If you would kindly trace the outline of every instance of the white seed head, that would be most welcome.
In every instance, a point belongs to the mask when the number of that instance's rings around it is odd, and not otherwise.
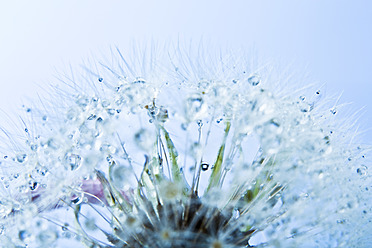
[[[115,64],[98,68],[96,72],[81,77],[69,88],[55,88],[55,93],[43,103],[44,108],[30,107],[26,113],[34,122],[26,123],[24,140],[19,141],[16,135],[8,135],[10,141],[3,139],[1,146],[6,148],[2,161],[1,181],[4,189],[0,193],[0,242],[7,247],[43,247],[60,246],[60,240],[68,240],[92,247],[214,247],[359,247],[368,247],[372,231],[371,176],[367,149],[355,143],[351,125],[347,126],[335,113],[342,109],[320,104],[316,98],[320,93],[314,90],[314,97],[305,98],[303,92],[294,93],[282,86],[282,93],[277,93],[278,88],[272,75],[264,71],[245,67],[245,62],[231,56],[204,59],[190,52],[186,61],[184,53],[177,51],[166,56],[152,57],[131,65],[119,55]],[[88,84],[79,85],[88,78]]]

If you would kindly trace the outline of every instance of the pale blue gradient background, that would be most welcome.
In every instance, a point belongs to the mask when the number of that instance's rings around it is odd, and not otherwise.
[[[357,110],[364,107],[364,115],[358,120],[362,130],[372,128],[372,1],[352,0],[354,1],[326,0],[237,1],[201,0],[184,1],[170,0],[95,1],[91,0],[33,1],[2,0],[0,6],[0,108],[8,112],[15,111],[22,103],[22,97],[36,97],[36,84],[48,84],[55,74],[55,68],[65,67],[66,64],[79,65],[83,58],[109,51],[110,46],[115,45],[129,50],[133,40],[150,40],[163,41],[178,39],[200,41],[201,37],[216,44],[227,45],[256,51],[259,57],[268,58],[294,65],[320,84],[326,84],[325,89],[326,93],[332,95],[342,93],[341,102],[353,102],[353,109]],[[371,143],[372,130],[365,133],[365,141]]]

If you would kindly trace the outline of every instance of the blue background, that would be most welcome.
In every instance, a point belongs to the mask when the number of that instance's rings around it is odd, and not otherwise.
[[[107,52],[111,46],[115,45],[125,49],[131,47],[134,40],[155,40],[159,42],[178,39],[200,41],[201,37],[205,40],[221,46],[227,45],[255,51],[260,58],[271,58],[282,64],[289,64],[299,73],[310,75],[312,81],[324,86],[326,95],[343,94],[339,103],[352,102],[352,110],[362,110],[363,115],[359,120],[360,130],[366,130],[363,141],[371,143],[372,110],[372,1],[309,0],[251,1],[190,0],[122,1],[65,0],[61,1],[20,1],[14,0],[0,2],[0,108],[9,114],[18,111],[25,97],[35,97],[39,88],[35,85],[47,85],[54,79],[55,69],[65,68],[66,64],[77,65],[81,64],[83,58]]]

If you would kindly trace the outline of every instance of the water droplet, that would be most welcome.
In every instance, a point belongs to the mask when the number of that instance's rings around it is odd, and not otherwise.
[[[187,130],[188,125],[186,123],[182,123],[181,125],[181,129],[185,131]]]
[[[195,94],[186,99],[186,110],[188,114],[192,117],[197,114],[200,113],[203,108],[204,101],[200,94]]]
[[[360,166],[362,167],[357,168],[356,172],[361,176],[366,176],[368,172],[368,167],[364,165]]]
[[[199,81],[198,85],[200,89],[205,90],[209,87],[210,83],[211,82],[206,80],[202,80],[200,81]]]
[[[209,164],[207,163],[203,163],[201,164],[201,168],[203,171],[207,171],[209,167]]]
[[[88,120],[92,120],[96,118],[96,115],[95,114],[91,114],[87,119]]]
[[[76,103],[81,107],[86,107],[89,103],[89,99],[84,97],[81,97],[77,99]]]
[[[27,108],[26,111],[26,112],[30,113],[28,112],[31,112],[31,108]]]
[[[48,118],[45,114],[42,118],[43,121],[47,121]]]
[[[103,143],[99,149],[101,151],[107,152],[107,153],[111,154],[115,154],[117,152],[117,148],[116,147],[111,145],[108,143]],[[110,156],[112,159],[111,155]]]
[[[109,154],[106,158],[106,160],[110,166],[112,166],[116,164],[116,163],[112,156],[110,155]]]
[[[38,145],[36,144],[32,144],[30,147],[31,150],[33,151],[37,151],[38,147]]]
[[[81,165],[81,157],[79,155],[70,153],[66,153],[65,158],[66,162],[68,166],[67,170],[68,169],[70,169],[72,171],[77,170]]]
[[[110,106],[110,102],[106,100],[103,100],[101,104],[102,106],[102,107],[106,108]]]
[[[68,227],[69,225],[70,224],[66,223],[61,227],[63,231],[68,231]]]
[[[12,213],[13,209],[12,204],[11,202],[7,201],[5,199],[0,201],[0,218],[2,219],[6,217],[11,213]]]
[[[16,160],[20,163],[22,163],[26,161],[27,159],[27,155],[25,154],[19,154],[16,156]]]
[[[340,224],[345,224],[346,221],[343,219],[339,220],[337,220],[337,223]]]
[[[145,107],[148,111],[148,115],[153,119],[151,120],[156,120],[160,122],[165,122],[168,118],[168,110],[166,109],[162,106],[158,107],[154,105],[156,104],[151,104],[153,105],[146,105]],[[150,121],[151,124],[154,121]]]
[[[57,238],[57,233],[53,230],[48,229],[41,231],[37,236],[38,243],[39,241],[43,246],[44,248],[44,245],[49,245],[53,243]]]
[[[110,115],[114,115],[116,112],[116,110],[112,108],[108,109],[107,108],[107,113]]]
[[[149,130],[145,129],[141,129],[134,135],[134,139],[137,145],[144,150],[147,151],[151,149],[152,149],[155,136],[154,138],[152,134]]]
[[[20,232],[19,230],[18,236],[20,240],[24,242],[28,242],[31,237],[31,234],[26,230],[21,230]]]
[[[42,176],[45,176],[48,171],[45,167],[36,167],[36,172]]]
[[[29,184],[30,189],[33,191],[37,189],[38,187],[38,183],[34,181],[30,181]]]
[[[202,154],[202,149],[201,145],[197,142],[195,142],[191,144],[190,149],[190,154],[195,160],[199,160],[201,158]]]
[[[71,203],[77,205],[82,203],[84,198],[84,194],[83,193],[81,194],[73,194],[71,197]]]
[[[137,182],[135,177],[130,167],[125,166],[121,165],[115,164],[110,170],[109,174],[113,184],[117,189],[126,191],[137,186]]]
[[[134,84],[145,84],[146,82],[143,78],[137,77],[136,80],[133,81]]]
[[[253,86],[257,86],[260,82],[260,77],[257,75],[253,75],[248,78],[248,83],[249,83]]]

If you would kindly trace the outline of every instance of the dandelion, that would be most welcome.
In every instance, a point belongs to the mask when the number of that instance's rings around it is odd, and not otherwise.
[[[371,241],[371,178],[368,173],[367,150],[354,142],[350,127],[340,124],[335,107],[328,108],[316,98],[322,93],[316,90],[309,98],[284,90],[280,94],[269,75],[249,67],[246,63],[231,57],[196,56],[179,52],[173,54],[132,57],[131,62],[119,52],[117,58],[109,67],[105,64],[93,65],[82,75],[62,78],[62,86],[53,88],[50,99],[43,100],[40,107],[27,107],[22,122],[24,132],[20,136],[4,130],[3,149],[0,208],[0,241],[3,247],[160,247],[208,247],[212,248],[241,247],[368,247]]]

